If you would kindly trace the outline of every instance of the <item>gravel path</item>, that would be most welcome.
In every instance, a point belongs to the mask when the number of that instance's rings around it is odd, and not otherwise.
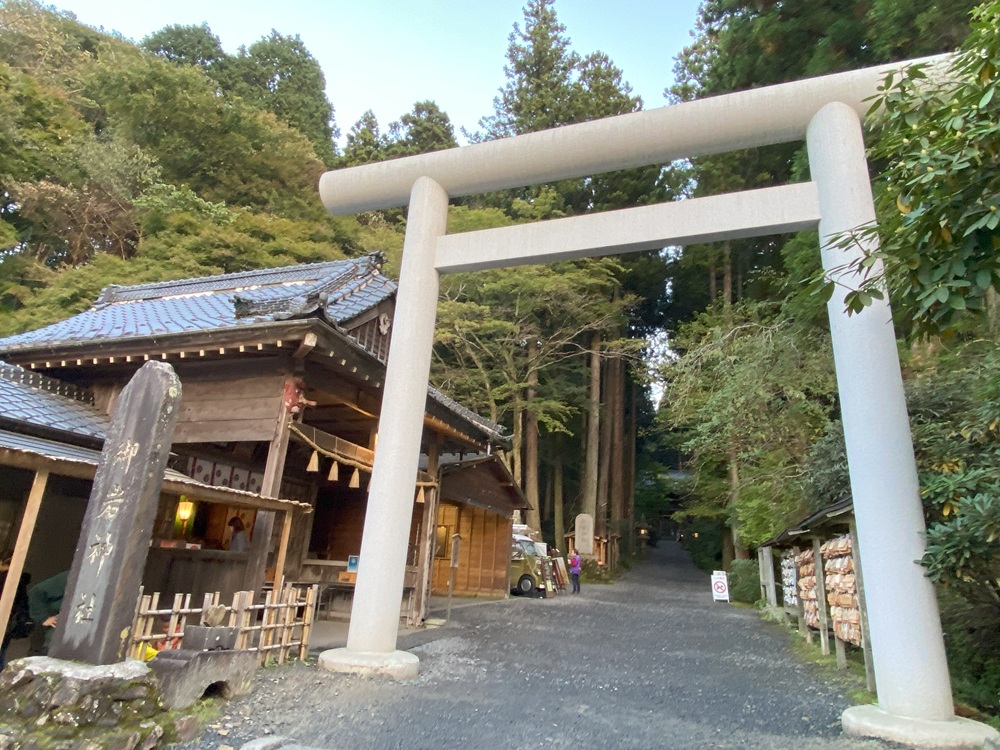
[[[411,683],[353,678],[324,672],[309,664],[261,670],[253,694],[230,704],[219,724],[226,736],[209,727],[200,741],[183,746],[189,750],[237,746],[258,736],[281,735],[306,745],[335,750],[413,750],[565,748],[677,749],[731,748],[852,750],[888,748],[884,743],[842,737],[839,715],[849,702],[836,686],[823,684],[813,666],[797,662],[789,650],[790,637],[779,625],[763,622],[755,611],[712,603],[708,577],[695,569],[677,544],[663,541],[647,560],[613,586],[584,586],[581,596],[564,595],[548,600],[519,598],[454,609],[448,626],[411,634],[399,644],[421,657],[421,675]]]

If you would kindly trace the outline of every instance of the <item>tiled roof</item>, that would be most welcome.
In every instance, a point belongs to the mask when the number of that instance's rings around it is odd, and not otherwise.
[[[449,410],[465,419],[479,428],[491,441],[506,442],[508,438],[504,434],[503,427],[465,407],[453,399],[433,387],[428,387],[428,399],[437,402]]]
[[[41,329],[0,339],[0,354],[91,344],[98,340],[114,340],[231,329],[246,325],[299,318],[320,314],[335,326],[344,324],[395,294],[396,285],[380,273],[383,258],[378,253],[360,258],[139,285],[106,287],[91,309]],[[490,442],[506,441],[502,428],[430,387],[427,398],[479,428]],[[15,401],[4,392],[4,375],[0,373],[0,403]],[[75,424],[66,413],[51,426],[60,429],[62,424]],[[42,404],[32,407],[44,412]],[[23,374],[30,371],[13,368]]]
[[[0,362],[0,416],[6,419],[30,425],[103,440],[109,424],[108,418],[89,404],[67,396],[76,395],[74,387],[7,363]]]
[[[0,352],[14,352],[91,342],[97,339],[123,339],[228,329],[251,324],[307,316],[318,312],[335,325],[343,324],[393,295],[396,285],[380,273],[382,256],[374,254],[360,258],[133,286],[108,286],[89,310],[62,321],[37,330],[0,339]]]

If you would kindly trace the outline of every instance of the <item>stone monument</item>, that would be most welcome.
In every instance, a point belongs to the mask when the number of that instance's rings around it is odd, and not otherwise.
[[[124,661],[130,641],[137,597],[148,552],[156,511],[181,397],[181,383],[169,364],[150,361],[142,366],[122,392],[116,406],[93,485],[50,652],[51,657],[103,666]]]
[[[589,514],[582,513],[576,516],[575,523],[575,547],[581,556],[593,556],[594,552],[594,518]]]
[[[165,713],[160,682],[145,663],[126,659],[137,599],[181,396],[180,381],[167,363],[149,362],[142,366],[120,395],[99,462],[49,656],[17,659],[0,675],[0,714],[5,718],[0,733],[0,747],[53,747],[94,750],[152,749],[167,737],[182,741],[192,738],[198,727],[197,719]]]

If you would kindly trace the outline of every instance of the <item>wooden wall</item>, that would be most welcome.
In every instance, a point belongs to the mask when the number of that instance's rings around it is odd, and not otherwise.
[[[512,520],[486,510],[464,505],[459,505],[443,500],[438,513],[438,526],[448,526],[447,536],[457,532],[462,538],[454,590],[455,594],[499,596],[505,595],[509,590],[509,572]],[[435,557],[432,586],[433,594],[446,594],[448,590],[450,563],[448,556],[451,550],[444,550],[445,557]]]
[[[281,373],[236,378],[199,380],[187,379],[182,381],[182,399],[179,418],[173,437],[173,443],[207,442],[270,441],[273,436],[281,405],[285,378]]]

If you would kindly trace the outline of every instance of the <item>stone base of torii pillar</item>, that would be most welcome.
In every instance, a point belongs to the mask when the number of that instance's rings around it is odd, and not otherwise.
[[[978,750],[985,747],[997,747],[994,745],[986,746],[986,741],[996,741],[999,737],[997,731],[982,723],[959,717],[941,721],[935,721],[901,717],[890,714],[876,705],[864,705],[847,708],[842,715],[842,727],[846,734],[862,737],[874,737],[907,745],[911,747],[937,750],[960,749]]]
[[[318,661],[319,666],[327,671],[365,676],[377,676],[400,680],[408,680],[416,678],[419,672],[419,658],[411,653],[397,650],[385,653],[377,653],[350,651],[344,647],[323,651],[320,655]]]

